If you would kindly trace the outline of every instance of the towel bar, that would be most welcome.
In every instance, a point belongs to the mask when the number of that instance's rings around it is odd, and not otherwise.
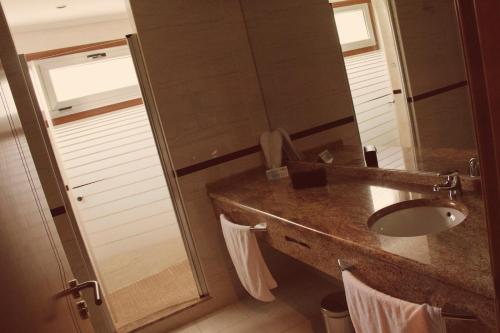
[[[476,316],[471,314],[465,313],[456,313],[449,311],[442,310],[441,313],[443,318],[451,320],[473,321],[477,321],[478,320]],[[353,268],[354,268],[354,265],[348,263],[340,259],[338,259],[338,264],[341,271],[348,271]]]
[[[254,226],[250,227],[250,231],[255,232],[266,232],[267,230],[267,224],[265,223],[260,223]]]

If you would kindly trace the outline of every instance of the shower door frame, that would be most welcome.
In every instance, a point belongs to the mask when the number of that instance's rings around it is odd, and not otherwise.
[[[148,76],[136,36],[127,36],[129,45],[140,86],[142,97],[148,117],[166,182],[168,187],[179,227],[199,296],[198,303],[206,300],[209,296],[208,289],[193,239],[187,217],[186,210],[175,171],[171,159],[164,133],[157,114],[156,104],[150,88]],[[55,154],[48,133],[44,118],[37,102],[25,55],[19,54],[18,58],[33,105],[33,110],[20,110],[20,113],[27,112],[34,112],[37,126],[41,131],[46,140],[45,147],[49,158],[52,162],[52,171],[57,178],[63,180],[58,167],[53,167],[58,164],[55,159]],[[67,213],[70,219],[71,229],[80,248],[87,256],[87,267],[91,272],[92,276],[98,279],[98,275],[91,259],[81,231],[78,225],[67,190],[61,189],[60,194],[64,199]],[[109,326],[112,321],[110,312],[106,304],[106,309],[103,313]],[[192,304],[164,316],[163,320],[193,306]],[[109,332],[109,327],[104,330],[94,325],[96,332]],[[66,230],[58,230],[59,233],[66,233]]]
[[[157,105],[152,90],[151,84],[142,53],[140,43],[137,34],[130,34],[126,36],[136,71],[144,104],[149,120],[158,151],[168,188],[170,193],[180,230],[198,290],[201,299],[208,296],[208,289],[196,248],[188,220],[185,206],[175,169],[173,165],[172,160],[167,141],[160,119]]]

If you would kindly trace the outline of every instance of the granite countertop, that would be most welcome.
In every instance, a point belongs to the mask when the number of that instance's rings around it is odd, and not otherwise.
[[[469,174],[468,165],[470,158],[477,157],[477,153],[476,149],[438,148],[415,148],[396,146],[391,146],[383,147],[378,147],[379,153],[387,149],[401,152],[401,156],[406,157],[403,170],[441,173],[446,171],[457,170],[460,174],[465,175]],[[337,141],[328,143],[316,148],[311,149],[304,153],[305,159],[311,162],[315,162],[318,158],[318,154],[327,148],[334,156],[335,164],[347,166],[365,166],[363,152],[361,146],[344,145],[341,141]],[[386,168],[382,165],[381,168]]]
[[[494,294],[490,268],[486,227],[483,204],[479,192],[465,192],[460,200],[470,210],[467,219],[460,225],[437,234],[417,237],[392,237],[376,234],[369,230],[367,223],[368,219],[375,211],[401,201],[422,198],[446,198],[447,193],[433,193],[430,186],[399,183],[387,180],[392,178],[390,172],[382,179],[370,179],[347,175],[345,171],[337,172],[333,167],[328,173],[328,185],[324,187],[296,190],[292,188],[290,179],[267,181],[262,170],[255,170],[231,177],[209,185],[208,190],[212,199],[237,206],[253,213],[270,215],[305,232],[322,234],[341,244],[348,244],[365,254],[397,265],[401,268],[424,274],[449,284],[492,298]]]

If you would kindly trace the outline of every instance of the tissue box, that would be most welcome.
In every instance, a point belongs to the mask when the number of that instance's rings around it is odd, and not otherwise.
[[[290,173],[293,188],[297,189],[301,189],[305,188],[326,186],[327,182],[327,174],[325,168],[319,168],[315,169],[309,170],[294,171]]]

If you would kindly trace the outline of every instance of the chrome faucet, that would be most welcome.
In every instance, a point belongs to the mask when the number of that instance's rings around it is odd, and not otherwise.
[[[443,182],[440,184],[433,184],[433,190],[435,192],[444,191],[448,191],[450,199],[453,200],[458,196],[462,195],[462,189],[459,174],[456,170],[452,172],[450,172],[443,174],[439,174],[439,176],[443,177]]]

